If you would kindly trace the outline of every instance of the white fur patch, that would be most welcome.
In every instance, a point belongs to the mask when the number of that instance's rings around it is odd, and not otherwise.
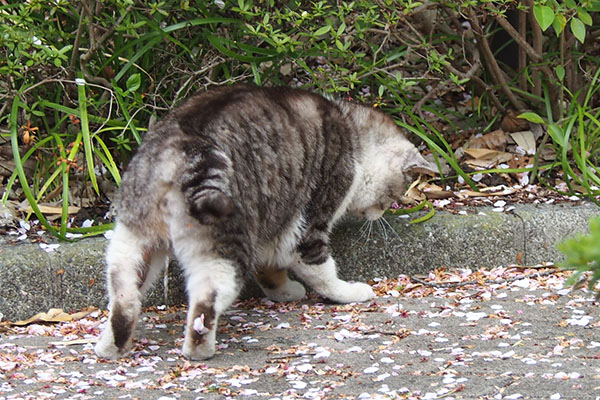
[[[205,326],[204,314],[193,319],[193,315],[188,313],[186,334],[182,351],[187,358],[194,360],[202,360],[213,356],[216,348],[215,339],[216,335],[217,321],[222,312],[228,308],[238,295],[239,287],[235,279],[236,275],[235,267],[227,260],[208,258],[205,255],[186,253],[186,259],[179,259],[187,276],[187,287],[190,310],[194,309],[194,305],[203,303],[212,304],[215,315],[214,320],[210,329]],[[201,344],[195,343],[193,338],[189,334],[189,327],[205,337]]]
[[[303,285],[296,281],[291,280],[288,278],[285,284],[280,287],[276,289],[268,289],[262,286],[262,289],[265,294],[270,300],[278,302],[285,302],[296,301],[302,299],[306,295],[306,291]]]
[[[364,178],[364,174],[363,169],[359,163],[355,161],[354,166],[354,175],[352,183],[345,197],[336,211],[333,217],[329,227],[331,229],[334,223],[345,214],[350,204],[354,201],[358,191]]]
[[[305,222],[303,218],[298,216],[293,221],[289,229],[276,240],[261,247],[258,252],[258,256],[259,260],[262,265],[270,265],[277,266],[281,268],[286,268],[298,261],[298,257],[295,251],[299,241],[305,229]]]
[[[373,290],[369,285],[362,283],[350,283],[342,280],[337,277],[336,266],[335,262],[331,256],[323,264],[317,265],[309,265],[302,263],[296,264],[293,268],[294,273],[315,290],[319,294],[333,301],[341,303],[363,302],[371,299],[375,297]]]

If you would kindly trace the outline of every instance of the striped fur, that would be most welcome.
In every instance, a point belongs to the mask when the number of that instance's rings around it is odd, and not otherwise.
[[[353,103],[331,101],[310,92],[285,88],[261,88],[240,85],[216,89],[193,97],[151,128],[124,176],[119,200],[115,204],[118,213],[116,230],[107,251],[107,275],[111,313],[95,351],[101,356],[111,358],[125,354],[130,346],[143,295],[164,266],[169,253],[176,257],[186,275],[189,309],[183,354],[192,359],[209,358],[215,353],[214,343],[218,317],[234,300],[247,277],[256,274],[267,295],[277,301],[297,300],[304,296],[306,289],[299,283],[288,279],[286,271],[290,269],[309,286],[324,296],[339,302],[365,301],[375,296],[368,284],[344,282],[337,277],[337,267],[329,251],[329,234],[334,222],[347,212],[370,219],[377,219],[404,191],[414,170],[433,169],[402,134],[391,118],[376,110]]]

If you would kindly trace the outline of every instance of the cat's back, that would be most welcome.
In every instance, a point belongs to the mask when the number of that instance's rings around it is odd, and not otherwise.
[[[286,124],[290,127],[299,128],[316,120],[320,119],[320,114],[329,109],[337,109],[336,105],[321,96],[305,90],[285,87],[259,87],[241,84],[231,86],[221,87],[195,95],[172,112],[169,119],[177,123],[185,135],[199,135],[208,134],[222,140],[226,138],[228,131],[239,137],[240,132],[252,133],[253,125],[262,125],[266,130],[279,124]]]
[[[223,214],[233,213],[254,231],[262,231],[265,237],[272,237],[318,198],[324,198],[327,192],[345,193],[352,179],[354,138],[352,127],[348,125],[338,105],[319,95],[304,90],[281,87],[264,88],[247,85],[236,85],[209,90],[194,96],[175,109],[165,118],[150,129],[123,182],[123,206],[131,216],[130,221],[141,220],[145,211],[158,203],[165,188],[180,188],[197,219],[205,221],[206,212],[222,218]],[[334,171],[345,170],[348,176],[333,181]]]

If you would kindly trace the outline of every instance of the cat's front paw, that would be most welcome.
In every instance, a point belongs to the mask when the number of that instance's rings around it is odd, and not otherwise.
[[[306,293],[304,286],[300,283],[292,280],[288,280],[285,285],[279,288],[274,289],[270,289],[262,288],[268,298],[273,301],[278,302],[290,302],[299,300],[305,297]]]
[[[352,303],[365,302],[376,297],[374,292],[370,285],[358,282],[352,283],[340,281],[340,284],[335,289],[334,293],[327,297],[331,300],[340,303]]]

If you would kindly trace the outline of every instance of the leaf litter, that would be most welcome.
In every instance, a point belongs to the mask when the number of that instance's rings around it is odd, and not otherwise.
[[[462,176],[457,176],[447,165],[441,164],[445,179],[438,177],[415,181],[400,202],[405,205],[413,205],[429,198],[434,208],[465,215],[468,211],[462,207],[491,206],[496,200],[503,200],[509,203],[550,204],[561,202],[578,202],[589,193],[587,188],[574,184],[568,185],[561,171],[544,171],[544,182],[540,184],[540,175],[536,176],[538,182],[533,182],[532,171],[536,149],[539,154],[539,165],[555,163],[556,157],[554,149],[548,144],[543,148],[537,148],[544,134],[544,125],[531,123],[510,113],[503,120],[499,128],[483,135],[477,128],[451,134],[449,142],[461,167],[478,186],[469,188]],[[29,209],[25,201],[18,203],[11,200],[4,206],[0,206],[0,233],[5,233],[10,242],[30,241],[39,243],[42,249],[50,253],[57,250],[59,244],[49,242],[54,241],[36,219],[28,223],[22,218]],[[88,206],[69,208],[69,227],[88,227],[101,222],[109,222],[113,217],[106,204],[91,205],[93,199],[83,199]],[[62,209],[58,204],[40,203],[41,210],[54,222]],[[68,237],[78,237],[82,235],[68,233]],[[104,236],[109,237],[113,231],[107,231]],[[522,172],[514,172],[515,169],[526,169]],[[496,212],[507,211],[496,207]],[[421,151],[430,151],[422,146]],[[575,192],[568,193],[571,187]]]
[[[116,361],[97,359],[92,346],[108,314],[97,310],[88,310],[69,319],[58,310],[47,313],[58,318],[34,318],[26,324],[1,322],[6,329],[0,339],[0,399],[84,399],[119,398],[206,399],[240,398],[289,399],[446,399],[573,398],[573,391],[584,386],[590,397],[600,395],[599,385],[588,386],[600,378],[599,342],[594,330],[600,326],[600,319],[591,292],[565,289],[565,281],[571,273],[559,270],[550,264],[531,267],[511,266],[488,269],[438,269],[422,277],[400,276],[393,279],[375,279],[371,283],[377,295],[376,300],[365,304],[333,305],[314,295],[301,302],[275,303],[265,299],[240,300],[222,316],[217,336],[219,349],[213,359],[202,362],[190,362],[180,355],[185,319],[185,306],[146,308],[130,356]]]
[[[537,151],[538,166],[549,165],[556,162],[555,148],[547,144],[543,147],[537,146],[543,136],[544,127],[515,117],[504,119],[501,128],[485,134],[470,130],[460,134],[451,135],[450,143],[456,159],[463,170],[468,174],[477,187],[470,187],[462,176],[459,176],[440,160],[444,177],[435,177],[415,182],[400,201],[403,205],[411,206],[428,198],[436,209],[440,209],[454,213],[467,214],[463,207],[490,206],[497,200],[503,200],[513,204],[521,203],[534,204],[550,204],[562,202],[578,202],[590,194],[587,188],[575,184],[568,185],[562,171],[552,171],[540,166],[536,176],[531,176]],[[424,145],[420,150],[429,151]],[[515,121],[505,125],[506,120]],[[570,187],[575,191],[570,193]]]

